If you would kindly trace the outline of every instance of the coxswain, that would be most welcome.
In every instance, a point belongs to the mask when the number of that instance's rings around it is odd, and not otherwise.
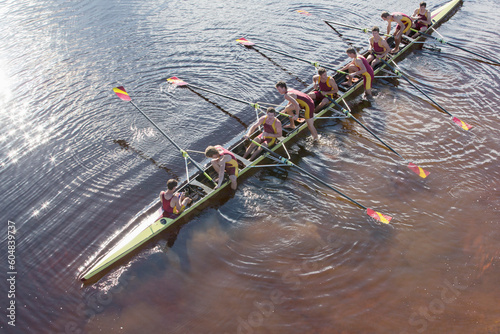
[[[192,199],[188,197],[186,197],[184,193],[176,193],[175,191],[178,183],[175,179],[171,179],[167,181],[167,191],[162,191],[160,194],[160,198],[162,205],[163,213],[163,217],[167,217],[171,218],[173,214],[174,215],[178,215],[184,211],[187,206],[191,203]]]
[[[218,183],[214,189],[220,188],[224,179],[224,172],[228,173],[231,184],[231,188],[235,191],[237,187],[238,165],[236,158],[233,153],[219,145],[214,146],[208,146],[205,151],[205,156],[212,159],[211,163],[213,167],[218,174],[218,178],[214,181]]]
[[[407,15],[399,12],[395,12],[390,14],[387,12],[382,12],[381,17],[384,21],[388,22],[387,30],[387,34],[390,34],[391,30],[391,23],[396,21],[397,25],[394,35],[395,47],[391,51],[391,53],[395,53],[399,52],[399,46],[401,42],[402,36],[403,34],[408,35],[409,32],[412,25],[412,19]]]
[[[390,48],[386,40],[380,36],[380,31],[379,27],[375,26],[372,29],[372,36],[369,40],[370,44],[369,49],[370,54],[368,55],[367,60],[373,69],[383,58],[385,60],[390,50]]]
[[[308,94],[313,100],[321,102],[314,108],[316,113],[322,109],[322,108],[330,103],[330,99],[335,99],[338,95],[338,87],[334,79],[330,76],[328,76],[326,69],[320,67],[317,74],[312,77],[313,84],[315,90]]]
[[[276,110],[271,107],[266,110],[266,115],[259,118],[249,129],[247,133],[243,138],[248,139],[253,132],[260,126],[263,125],[263,132],[253,140],[263,146],[270,148],[276,143],[277,138],[282,137],[282,125],[280,121],[276,116]],[[252,142],[242,157],[246,159],[251,153],[250,161],[254,160],[257,155],[263,150]]]
[[[289,102],[283,111],[290,115],[289,119],[291,124],[284,126],[284,128],[288,128],[295,129],[295,123],[294,121],[298,119],[300,109],[304,109],[305,116],[304,117],[312,136],[314,140],[318,140],[318,135],[316,130],[314,126],[314,113],[315,107],[314,102],[309,95],[300,91],[293,89],[288,89],[286,83],[280,80],[275,86],[280,94]]]
[[[349,87],[353,85],[353,78],[357,75],[361,75],[363,78],[366,97],[371,98],[372,96],[371,90],[374,77],[374,73],[372,68],[366,59],[362,55],[358,55],[356,50],[351,47],[346,50],[347,55],[353,60],[343,68],[342,67],[341,71],[349,70],[349,74],[345,77],[349,80],[346,82],[342,83],[342,85]]]
[[[413,23],[413,27],[414,29],[419,31],[420,32],[424,32],[427,30],[429,26],[432,22],[430,11],[426,9],[426,2],[421,2],[419,8],[416,9],[413,14],[411,18],[414,20]],[[418,37],[418,33],[413,36],[414,38]]]

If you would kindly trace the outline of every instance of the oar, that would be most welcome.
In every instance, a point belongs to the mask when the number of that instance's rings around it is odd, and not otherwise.
[[[455,44],[433,36],[429,34],[418,31],[417,30],[412,28],[411,30],[421,34],[421,35],[435,40],[441,43],[442,44],[448,45],[459,49],[463,51],[467,52],[484,59],[497,65],[500,65],[500,62],[474,52],[467,49],[459,46]]]
[[[325,20],[323,20],[325,23],[333,29],[336,30],[332,27],[332,23],[333,24],[361,31],[365,33],[371,33],[371,31],[369,28],[365,28],[356,26],[349,25],[333,21]],[[387,34],[379,34],[387,37],[389,37],[393,35]]]
[[[310,64],[316,67],[322,67],[326,69],[329,69],[336,72],[344,74],[348,73],[335,69],[334,68],[324,64],[320,64],[319,62],[314,62],[301,58],[291,55],[285,52],[273,49],[259,45],[257,46],[255,43],[248,40],[244,38],[240,38],[235,41],[247,47],[255,47],[279,54],[286,56],[290,58],[305,62]]]
[[[429,96],[421,89],[408,79],[406,75],[402,72],[397,64],[392,60],[391,60],[395,66],[399,68],[397,69],[393,68],[388,62],[383,59],[381,59],[382,62],[392,70],[395,74],[404,79],[411,85],[420,92],[432,102],[436,105],[447,114],[452,117],[453,122],[459,126],[464,130],[466,131],[471,130],[472,126],[462,121],[456,117],[454,116],[443,107],[440,105]]]
[[[327,21],[323,20],[331,29],[335,31],[342,40],[352,47],[354,47],[354,46],[348,39],[344,38],[342,34],[334,27]],[[312,14],[304,10],[296,10],[297,12],[306,16],[311,16]]]
[[[347,116],[353,119],[353,120],[367,131],[385,146],[394,153],[406,162],[408,163],[407,167],[416,174],[425,179],[430,173],[422,168],[407,160],[403,157],[390,146],[381,139],[374,133],[357,119],[353,116],[350,109],[345,100],[344,102],[349,110],[347,110],[344,108],[333,99],[327,96],[327,98],[341,110]]]
[[[131,98],[124,88],[123,86],[113,88],[113,90],[120,99],[130,102],[157,130],[170,141],[170,143],[176,147],[180,152],[182,156],[190,160],[196,167],[200,172],[204,174],[206,178],[210,180],[215,186],[216,184],[210,176],[199,166],[197,162],[190,157],[188,153],[177,145],[169,136],[150,119],[131,99]]]
[[[258,103],[254,103],[230,96],[210,90],[205,88],[190,84],[176,77],[171,77],[167,79],[167,83],[168,82],[174,85],[181,86],[187,86],[200,90],[208,92],[212,94],[226,98],[235,101],[245,104],[247,104],[251,106],[256,109],[260,109],[260,105]],[[278,112],[278,114],[288,117],[290,116],[287,114]]]
[[[366,207],[338,190],[334,187],[315,176],[309,172],[298,166],[289,160],[279,155],[268,148],[253,140],[251,140],[254,144],[263,149],[275,158],[282,163],[296,168],[303,173],[307,175],[311,178],[324,185],[337,193],[351,202],[366,210],[367,215],[368,215],[377,221],[381,222],[385,224],[389,224],[392,217],[378,212]]]

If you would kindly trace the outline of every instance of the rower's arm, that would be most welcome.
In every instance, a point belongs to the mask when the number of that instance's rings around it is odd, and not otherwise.
[[[298,117],[300,109],[300,106],[295,98],[291,97],[287,92],[284,97],[293,107],[295,111],[295,115]]]
[[[390,34],[391,30],[391,22],[393,22],[389,20],[388,22],[387,29],[387,34]]]
[[[381,39],[382,44],[385,50],[380,56],[376,56],[379,58],[383,58],[389,53],[391,48],[390,47],[386,40],[385,39]]]
[[[332,88],[331,89],[329,92],[325,92],[325,93],[330,94],[336,94],[338,91],[338,87],[335,81],[331,78],[329,78],[329,83]]]
[[[230,161],[232,159],[230,155],[223,155],[225,156],[221,159],[220,159],[218,163],[219,165],[218,183],[217,187],[219,188],[222,184],[224,180],[225,164],[225,163]]]
[[[249,129],[245,137],[250,137],[250,135],[254,132],[255,132],[259,125],[260,125],[264,122],[265,116],[263,116],[257,120]]]
[[[354,77],[356,75],[361,74],[367,71],[366,68],[361,60],[357,59],[355,61],[357,66],[361,69],[355,72],[350,74],[350,75]]]

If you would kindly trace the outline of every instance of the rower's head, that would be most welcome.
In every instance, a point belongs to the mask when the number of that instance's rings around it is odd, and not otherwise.
[[[287,86],[285,82],[283,81],[278,81],[275,86],[277,89],[279,93],[283,95],[287,93]]]
[[[374,26],[371,31],[372,31],[372,35],[375,36],[379,36],[380,30],[378,26]]]
[[[216,147],[212,146],[208,146],[205,151],[205,156],[209,158],[216,159],[218,159],[220,156],[219,152]]]
[[[420,7],[425,9],[426,7],[426,2],[421,2],[420,5]]]
[[[269,107],[268,109],[267,107],[266,113],[268,117],[273,118],[276,116],[276,112],[275,108],[271,107]]]
[[[327,70],[325,68],[321,67],[318,70],[318,75],[324,80],[328,79],[327,78]]]
[[[177,180],[173,179],[169,179],[167,182],[167,189],[169,190],[173,190],[177,187],[178,183]]]
[[[357,56],[357,52],[355,48],[351,47],[346,50],[347,55],[351,58],[356,58]]]
[[[385,11],[381,14],[381,18],[385,21],[387,21],[391,16],[389,12]]]

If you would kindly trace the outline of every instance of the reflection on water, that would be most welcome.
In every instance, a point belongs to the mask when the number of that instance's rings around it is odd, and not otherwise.
[[[440,52],[425,49],[409,55],[400,65],[415,83],[453,114],[475,127],[467,133],[405,81],[385,78],[374,82],[375,101],[367,102],[358,97],[348,102],[355,116],[406,158],[432,173],[423,180],[406,168],[406,162],[380,144],[352,120],[326,120],[316,125],[322,137],[318,145],[303,137],[286,147],[292,161],[362,203],[394,217],[390,226],[380,226],[369,220],[363,210],[288,166],[261,170],[241,182],[234,196],[210,207],[182,226],[171,229],[94,285],[82,287],[76,276],[111,240],[128,232],[145,219],[168,178],[184,178],[184,158],[129,105],[115,97],[111,89],[124,84],[135,103],[184,148],[202,152],[208,143],[225,143],[242,134],[255,117],[253,108],[224,98],[187,89],[165,89],[165,78],[176,76],[200,86],[247,101],[277,104],[283,102],[273,85],[280,79],[297,89],[310,82],[315,68],[279,55],[244,49],[234,41],[243,36],[295,56],[335,65],[343,64],[348,43],[366,48],[368,35],[344,28],[341,39],[321,19],[343,20],[353,25],[385,27],[378,14],[384,9],[409,11],[417,5],[410,1],[387,1],[383,4],[355,0],[339,4],[324,1],[305,6],[287,1],[234,3],[230,6],[212,2],[121,3],[97,1],[57,4],[45,1],[28,4],[8,3],[2,8],[0,63],[0,172],[5,220],[16,221],[18,270],[17,324],[7,332],[157,333],[168,328],[168,333],[476,333],[499,331],[497,291],[499,183],[498,104],[499,68],[442,44]],[[496,23],[481,25],[487,15],[499,11],[497,2],[465,2],[461,10],[438,30],[446,38],[496,58]],[[314,15],[309,17],[296,13],[303,8]]]

